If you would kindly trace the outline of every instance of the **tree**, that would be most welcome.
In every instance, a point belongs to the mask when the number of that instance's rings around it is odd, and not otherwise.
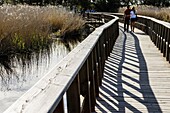
[[[170,6],[170,1],[168,0],[153,0],[155,1],[151,0],[143,0],[144,4],[144,5],[148,5],[159,6],[157,7],[162,6]]]
[[[117,11],[120,6],[120,0],[98,0],[95,5],[96,6],[96,10],[100,11],[111,12],[117,12]]]

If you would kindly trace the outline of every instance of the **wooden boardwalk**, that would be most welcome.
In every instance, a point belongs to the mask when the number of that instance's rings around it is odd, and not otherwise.
[[[135,28],[135,33],[131,33],[123,32],[122,24],[120,24],[120,35],[113,49],[113,50],[105,64],[104,77],[102,81],[102,85],[100,88],[100,93],[96,104],[95,111],[98,113],[129,113],[133,112],[138,113],[170,113],[170,65],[165,59],[158,49],[154,45],[151,41],[149,37],[143,32]]]

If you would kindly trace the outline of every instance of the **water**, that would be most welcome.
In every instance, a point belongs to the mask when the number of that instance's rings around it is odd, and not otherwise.
[[[71,42],[66,45],[64,43],[60,43],[60,41],[56,41],[56,42],[53,46],[51,51],[49,55],[42,55],[40,54],[38,62],[37,63],[37,59],[33,57],[32,59],[33,59],[30,65],[26,65],[24,70],[22,66],[17,60],[14,64],[15,73],[9,75],[4,73],[4,75],[0,77],[0,113],[1,113],[5,110],[13,103],[30,88],[52,68],[64,57],[75,47],[77,46],[79,42],[77,41],[73,43],[74,42]]]

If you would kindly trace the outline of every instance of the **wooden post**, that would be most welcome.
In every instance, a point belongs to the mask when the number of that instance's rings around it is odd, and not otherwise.
[[[54,111],[53,113],[64,113],[64,108],[63,97]]]
[[[91,107],[91,112],[94,112],[95,110],[96,99],[95,86],[95,82],[94,78],[95,80],[94,76],[94,72],[93,70],[93,75],[91,75],[90,86],[90,93]]]
[[[109,32],[108,34],[109,30],[108,29],[110,28],[108,28],[106,31],[106,37],[105,35],[106,41],[106,45],[107,45],[105,50],[107,51],[106,54],[106,60],[108,58],[110,50],[109,52]]]
[[[79,79],[79,75],[76,76],[78,77],[76,77],[71,85],[68,90],[66,94],[67,94],[67,99],[68,113],[80,113],[80,92]]]
[[[80,93],[84,98],[82,106],[82,108],[81,112],[84,113],[91,113],[91,104],[90,99],[91,101],[90,96],[90,88],[89,77],[88,73],[89,74],[88,66],[87,65],[87,60],[81,69],[79,73],[80,83]]]
[[[155,21],[154,24],[155,22],[155,28],[154,33],[155,31],[155,36],[157,40],[156,45],[158,49],[159,47],[159,40],[160,42],[158,32],[159,28],[158,30],[158,25]]]
[[[87,92],[88,90],[87,94],[85,98],[85,102],[87,103],[88,107],[87,108],[89,109],[85,110],[85,113],[91,113],[92,109],[91,108],[92,104],[91,106],[91,98],[90,85],[91,87],[90,82],[91,84],[89,77],[89,69],[88,58],[86,63],[88,64],[86,64],[87,68],[86,66],[87,70],[87,74],[88,82],[87,80],[88,88]]]
[[[167,36],[165,37],[167,37],[166,50],[166,60],[169,61],[169,56],[170,48],[169,50],[170,40],[170,28],[167,28]]]
[[[96,45],[93,51],[94,51],[93,54],[94,58],[93,56],[94,60],[94,69],[95,67],[94,71],[93,75],[94,73],[95,85],[95,96],[97,96],[98,98],[99,94],[99,76],[97,64],[98,63],[97,56],[97,49],[96,51],[97,47],[96,49],[97,45]]]
[[[166,49],[167,37],[168,27],[167,29],[164,25],[165,30],[164,28],[164,34],[163,38],[164,36],[163,41],[163,57],[167,56],[166,55]]]
[[[158,24],[155,22],[154,21],[155,27],[154,25],[154,30],[156,41],[156,45],[158,49],[159,47],[159,42],[160,42],[159,38],[160,38],[158,34],[159,29],[158,28]]]
[[[154,28],[155,28],[155,22],[152,21],[152,35],[154,44],[156,45],[157,40]]]
[[[85,97],[84,101],[85,107],[84,112],[81,113],[91,113],[92,109],[91,111],[91,103],[90,90],[90,80],[88,83],[88,91],[86,96]]]
[[[98,64],[97,63],[98,67],[99,79],[99,85],[103,84],[102,83],[102,78],[103,72],[102,74],[102,69],[101,64],[102,66],[101,59],[101,54],[100,49],[101,51],[100,44],[100,40],[97,44],[97,52]]]
[[[167,38],[168,36],[168,40],[167,43],[168,41],[167,48],[168,48],[167,51],[167,59],[169,62],[170,64],[170,28],[168,28],[168,33]]]
[[[104,69],[105,57],[105,48],[104,39],[104,35],[102,34],[99,41],[100,43],[100,47],[101,61],[101,67],[102,73]]]
[[[163,53],[163,49],[164,39],[165,27],[166,26],[160,25],[161,29],[161,44],[160,49],[161,53]]]
[[[160,29],[158,33],[159,33],[160,38],[159,45],[159,49],[161,52],[162,46],[162,42],[163,38],[162,37],[162,33],[163,29],[159,23],[159,29]]]
[[[161,33],[160,35],[161,31],[161,28],[159,24],[157,22],[157,25],[158,29],[157,34],[159,38],[158,43],[158,48],[160,51],[161,43]]]
[[[153,21],[150,21],[151,24],[150,29],[150,34],[152,38],[152,41],[155,43],[153,32],[153,24],[154,26]]]
[[[90,99],[91,103],[91,111],[94,112],[95,110],[96,99],[95,94],[96,96],[95,91],[95,87],[94,72],[94,68],[95,70],[94,61],[95,63],[94,58],[93,52],[94,54],[94,48],[88,59],[87,66],[88,71],[89,69],[88,73],[89,71],[88,76],[89,74],[90,88],[90,95],[91,101]]]

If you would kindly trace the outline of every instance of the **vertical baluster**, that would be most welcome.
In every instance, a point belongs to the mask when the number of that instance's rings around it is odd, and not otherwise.
[[[88,65],[87,60],[81,69],[79,73],[80,83],[80,93],[84,98],[81,108],[82,108],[81,111],[83,113],[91,113],[91,104],[90,99],[91,101],[90,96],[90,89],[89,78],[88,72],[89,73],[88,67],[89,69]]]
[[[105,47],[104,51],[105,53],[105,59],[104,60],[108,59],[107,58],[108,52],[108,39],[107,30],[105,28],[104,33],[104,37],[105,43],[104,41]]]
[[[166,60],[169,61],[170,61],[169,56],[170,48],[169,50],[170,40],[170,28],[167,28],[167,36],[165,37],[167,37],[166,50]]]
[[[163,57],[167,56],[166,55],[166,49],[167,37],[167,32],[168,30],[166,29],[169,29],[164,26],[164,34],[163,38],[164,36],[163,41]]]
[[[79,79],[79,75],[76,76],[76,77],[69,88],[67,92],[67,99],[68,113],[80,113],[80,92]]]
[[[97,63],[98,65],[97,54],[97,45],[96,45],[93,51],[94,51],[93,54],[94,58],[93,56],[94,61],[93,59],[94,63],[94,72],[93,75],[94,73],[95,85],[95,96],[97,96],[98,98],[99,94],[99,78],[98,67]]]
[[[158,25],[155,21],[154,24],[155,24],[154,29],[156,41],[156,45],[158,49],[159,48],[159,44],[160,40],[159,41],[160,38],[158,34],[159,28],[158,29]]]
[[[95,86],[94,73],[95,73],[94,70],[95,66],[94,68],[94,57],[93,59],[94,55],[93,57],[94,48],[88,59],[87,66],[89,67],[86,69],[89,69],[88,73],[89,72],[90,87],[90,91],[91,105],[91,111],[94,112],[95,108],[95,99],[96,101],[95,94],[96,96],[95,91]]]
[[[101,54],[100,49],[101,51],[100,45],[100,41],[98,41],[97,46],[97,52],[98,64],[97,63],[98,67],[99,79],[99,85],[103,84],[102,83],[102,75],[103,77],[102,69],[101,64],[102,66],[101,59]],[[100,40],[100,39],[99,38],[99,40]]]
[[[53,113],[64,113],[64,105],[63,98],[62,98],[59,103],[55,110],[54,109]]]
[[[154,23],[151,19],[151,27],[150,31],[151,33],[151,38],[154,44],[156,44],[155,41],[154,30],[153,32],[154,24]]]
[[[164,35],[165,31],[164,33],[165,29],[165,26],[161,25],[160,24],[161,28],[161,44],[160,49],[161,53],[163,53],[163,49],[164,39]]]
[[[105,44],[104,39],[104,35],[103,33],[100,39],[100,43],[101,53],[101,62],[102,66],[101,64],[102,70],[103,73],[105,60],[106,59],[105,56],[106,58],[105,51]]]
[[[155,32],[157,37],[159,38],[158,41],[158,48],[160,51],[161,45],[161,34],[160,36],[161,29],[160,25],[157,23],[156,22],[157,27],[157,31]]]
[[[169,62],[170,64],[170,28],[168,28],[168,33],[167,38],[168,36],[168,40],[167,49],[168,47],[167,52],[167,59]]]

